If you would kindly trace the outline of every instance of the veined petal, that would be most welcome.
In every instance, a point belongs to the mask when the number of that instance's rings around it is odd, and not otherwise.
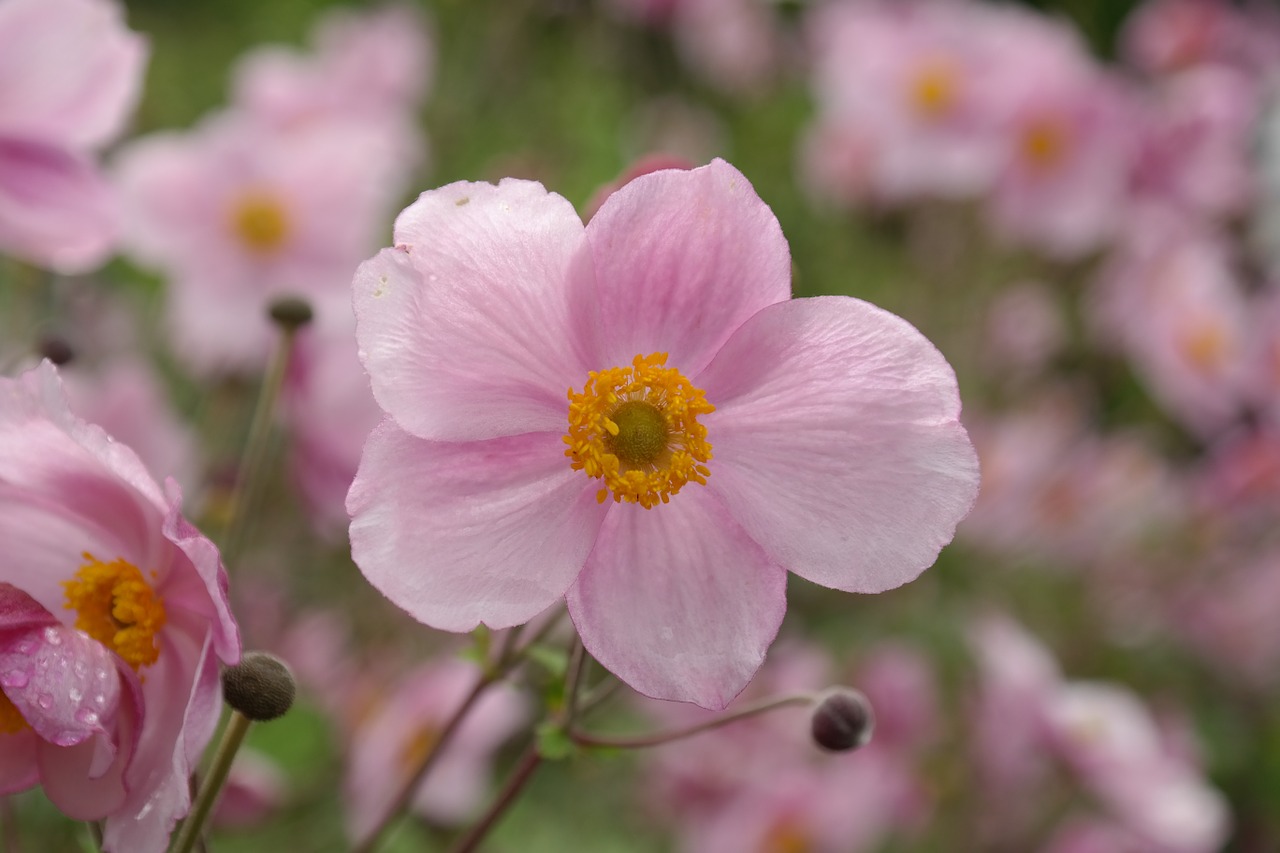
[[[586,566],[567,596],[568,608],[586,649],[604,666],[641,693],[660,699],[687,701],[712,709],[724,708],[749,681],[759,667],[785,613],[785,572],[750,538],[706,488],[689,487],[666,503],[648,511],[635,504],[613,505]]]
[[[960,402],[954,374],[941,353],[906,321],[858,299],[835,296],[802,299],[766,308],[741,327],[696,382],[718,410],[704,419],[714,451],[708,487],[720,496],[737,522],[783,566],[816,583],[846,591],[881,592],[912,580],[932,563],[976,498],[978,479],[977,457],[959,418]]]
[[[610,195],[588,225],[586,233],[594,263],[608,363],[593,365],[596,369],[628,364],[637,353],[668,352],[672,363],[691,375],[703,368],[738,326],[763,307],[790,298],[790,254],[776,218],[740,171],[718,158],[707,166],[692,170],[668,170],[642,175]]]
[[[570,203],[534,182],[507,179],[499,185],[462,182],[425,193],[396,219],[396,249],[386,249],[360,267],[353,282],[358,341],[377,401],[405,430],[422,438],[446,441],[469,441],[530,432],[565,429],[566,391],[599,366],[596,311],[582,224]]]
[[[495,629],[528,621],[561,597],[577,575],[593,545],[607,507],[596,502],[597,483],[570,468],[559,433],[535,433],[476,442],[451,444],[418,439],[388,419],[371,434],[347,502],[353,558],[368,580],[390,600],[427,625],[449,631],[471,631],[480,621]]]

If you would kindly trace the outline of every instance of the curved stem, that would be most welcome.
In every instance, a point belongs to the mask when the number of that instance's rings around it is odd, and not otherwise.
[[[173,853],[190,853],[200,836],[201,830],[214,805],[226,779],[235,756],[250,726],[252,721],[238,711],[233,710],[226,729],[219,744],[207,776],[201,788],[191,813],[183,824],[173,848]]]
[[[741,720],[785,707],[813,704],[814,694],[806,692],[767,699],[748,704],[739,709],[693,725],[643,735],[627,736],[613,736],[593,734],[570,728],[567,733],[572,741],[580,746],[622,749],[637,749],[660,745],[679,740]]]
[[[488,834],[514,802],[543,759],[535,745],[530,745],[522,755],[516,767],[506,781],[496,798],[485,813],[451,849],[451,853],[471,853]]]

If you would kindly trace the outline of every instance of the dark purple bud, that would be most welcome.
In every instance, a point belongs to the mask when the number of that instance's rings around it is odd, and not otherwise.
[[[313,318],[313,310],[309,302],[302,297],[280,297],[269,305],[269,317],[281,328],[291,331],[295,331],[309,324]]]
[[[291,672],[283,662],[267,652],[246,652],[238,665],[224,669],[222,675],[222,686],[226,703],[252,721],[267,721],[280,717],[289,710],[295,698],[296,684]]]
[[[870,742],[875,724],[874,712],[866,696],[858,690],[845,687],[835,687],[826,691],[818,698],[811,719],[811,735],[816,744],[823,749],[834,752],[852,751]]]

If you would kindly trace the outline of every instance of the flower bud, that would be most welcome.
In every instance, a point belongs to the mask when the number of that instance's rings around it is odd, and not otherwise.
[[[815,743],[824,750],[835,752],[850,751],[863,746],[870,741],[875,725],[874,713],[869,701],[864,694],[857,690],[845,687],[835,687],[824,692],[818,699],[811,718],[811,735]]]
[[[291,331],[295,331],[309,324],[314,316],[312,307],[308,301],[300,297],[287,296],[276,299],[269,306],[269,317],[281,328]]]
[[[294,700],[296,689],[295,681],[288,667],[276,657],[266,652],[246,652],[238,665],[225,668],[222,674],[222,683],[225,701],[234,709],[253,721],[268,721],[281,716],[289,710]]]
[[[53,333],[46,333],[41,335],[36,345],[37,352],[42,358],[46,358],[56,366],[60,367],[72,361],[75,355],[75,351],[67,340],[63,337]]]

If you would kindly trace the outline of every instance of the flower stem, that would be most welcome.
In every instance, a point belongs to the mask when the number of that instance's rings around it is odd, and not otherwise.
[[[237,472],[230,503],[231,515],[224,533],[221,550],[224,564],[231,564],[240,553],[262,476],[262,468],[271,437],[274,413],[286,375],[298,327],[281,324],[279,338],[261,385],[245,446]]]
[[[194,808],[182,826],[173,848],[173,853],[190,853],[200,836],[201,830],[210,813],[225,782],[235,756],[252,722],[249,718],[233,710],[214,757],[207,776],[199,791]]]
[[[516,767],[507,779],[498,795],[485,813],[451,849],[451,853],[471,853],[488,834],[514,802],[543,759],[535,744],[528,747],[521,757]]]
[[[808,705],[814,702],[814,694],[806,692],[775,697],[748,704],[739,709],[693,725],[636,736],[610,736],[593,734],[570,728],[566,733],[575,744],[588,747],[623,749],[638,749],[660,745],[679,740],[741,720],[773,711],[784,707]]]

